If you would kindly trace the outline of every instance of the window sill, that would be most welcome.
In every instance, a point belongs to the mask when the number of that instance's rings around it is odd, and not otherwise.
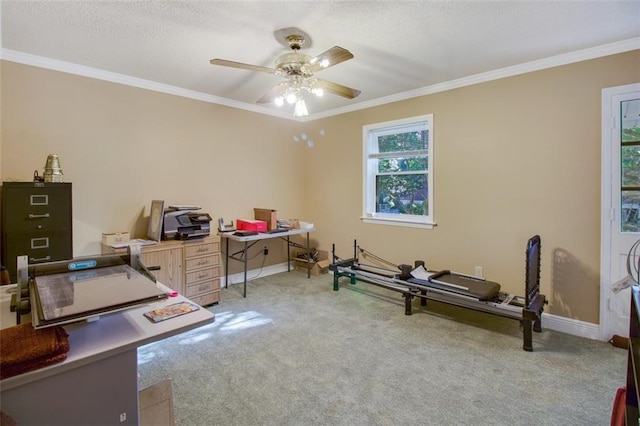
[[[370,217],[361,217],[362,222],[364,223],[380,225],[385,225],[398,226],[418,228],[428,229],[432,229],[438,224],[431,222],[420,222],[410,221],[398,219],[382,218]]]

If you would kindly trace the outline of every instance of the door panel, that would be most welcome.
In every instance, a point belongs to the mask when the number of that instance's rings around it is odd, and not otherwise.
[[[630,294],[627,267],[627,259],[631,247],[640,237],[640,133],[634,130],[640,130],[640,83],[603,90],[603,162],[602,211],[603,217],[601,269],[601,335],[606,341],[614,335],[628,336],[630,303]],[[633,278],[637,280],[637,273]]]

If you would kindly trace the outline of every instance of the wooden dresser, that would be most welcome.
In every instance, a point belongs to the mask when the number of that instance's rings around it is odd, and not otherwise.
[[[220,301],[220,241],[219,237],[211,237],[204,240],[193,240],[184,242],[184,278],[185,289],[183,293],[186,297],[201,305],[209,305]]]
[[[157,244],[142,247],[142,261],[148,268],[159,267],[159,270],[151,271],[158,281],[202,306],[210,305],[220,301],[220,278],[221,274],[220,251],[220,239],[215,235],[207,238],[181,241],[162,241]],[[102,253],[126,253],[126,249],[116,249],[102,244]]]

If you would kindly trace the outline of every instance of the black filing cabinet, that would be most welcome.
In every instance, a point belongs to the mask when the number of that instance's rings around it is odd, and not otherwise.
[[[64,260],[72,258],[72,183],[12,182],[3,182],[2,189],[2,263],[9,271],[11,282],[16,282],[16,256],[27,255],[29,259],[29,264]]]

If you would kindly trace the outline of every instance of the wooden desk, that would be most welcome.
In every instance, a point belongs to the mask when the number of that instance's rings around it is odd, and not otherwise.
[[[309,234],[315,230],[315,228],[304,228],[302,229],[295,229],[284,232],[274,233],[260,233],[256,235],[244,236],[233,235],[233,232],[219,233],[218,235],[225,240],[225,288],[228,287],[228,278],[229,272],[228,264],[230,258],[243,263],[244,271],[244,280],[243,297],[246,297],[247,273],[247,249],[259,241],[275,238],[281,238],[287,242],[287,269],[290,273],[290,260],[291,262],[290,248],[293,244],[290,239],[291,236],[296,235],[306,234],[306,251],[310,252],[310,243]],[[242,243],[243,247],[241,250],[231,255],[229,251],[229,242],[230,240]],[[308,279],[310,277],[310,262],[307,266]]]
[[[168,298],[162,301],[124,311],[103,315],[98,320],[91,322],[80,322],[63,326],[69,336],[70,350],[64,362],[26,373],[0,381],[2,410],[20,424],[103,425],[107,424],[138,425],[138,400],[137,347],[197,328],[214,320],[214,314],[204,309],[157,323],[150,322],[143,314],[153,309],[188,300],[182,296]],[[0,326],[4,328],[15,324],[15,317],[3,315],[9,311],[10,295],[9,290],[13,285],[0,287],[0,309],[2,313]],[[163,289],[170,289],[159,284]]]

